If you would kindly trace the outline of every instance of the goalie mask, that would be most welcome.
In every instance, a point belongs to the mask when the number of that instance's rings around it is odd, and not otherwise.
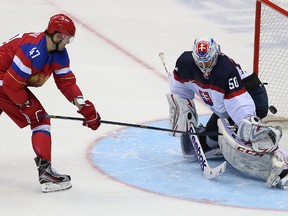
[[[204,75],[205,79],[206,78],[210,75],[213,68],[216,64],[217,62],[218,56],[220,53],[220,48],[219,46],[214,39],[207,37],[209,38],[199,38],[194,41],[194,47],[193,45],[192,55],[194,60],[196,64]]]

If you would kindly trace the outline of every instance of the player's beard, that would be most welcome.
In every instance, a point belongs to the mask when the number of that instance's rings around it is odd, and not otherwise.
[[[62,43],[64,42],[60,42],[57,46],[57,51],[63,51],[65,47],[66,44]]]

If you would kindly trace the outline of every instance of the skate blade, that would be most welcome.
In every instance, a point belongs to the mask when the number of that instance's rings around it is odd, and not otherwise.
[[[42,191],[43,193],[56,192],[64,190],[67,190],[71,188],[72,186],[70,182],[71,181],[66,181],[68,182],[63,182],[55,183],[51,182],[43,183],[42,186]]]

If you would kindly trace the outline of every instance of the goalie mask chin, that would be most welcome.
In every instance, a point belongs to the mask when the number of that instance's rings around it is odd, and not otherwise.
[[[195,105],[193,100],[185,99],[182,98],[174,94],[166,94],[167,99],[169,104],[169,124],[171,129],[173,130],[186,131],[188,132],[190,128],[190,124],[193,124],[195,127],[198,123],[198,115],[196,111]],[[181,133],[170,132],[169,135],[178,137],[182,135]]]

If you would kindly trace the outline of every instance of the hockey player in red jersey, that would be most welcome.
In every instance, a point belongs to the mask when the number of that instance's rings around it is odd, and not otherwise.
[[[278,150],[278,144],[282,135],[282,131],[280,127],[267,126],[260,120],[267,115],[268,109],[268,98],[265,88],[255,73],[249,74],[245,71],[229,57],[220,51],[220,47],[213,38],[206,37],[195,39],[193,50],[184,52],[176,61],[176,65],[170,80],[170,94],[167,94],[170,111],[170,124],[173,129],[188,131],[190,125],[196,128],[196,132],[205,132],[219,131],[219,124],[223,132],[226,125],[237,130],[237,134],[227,132],[225,137],[221,138],[221,143],[225,142],[225,146],[220,144],[217,136],[206,136],[199,137],[200,142],[207,158],[216,158],[220,156],[223,151],[219,146],[226,149],[228,145],[233,146],[240,146],[244,143],[251,145],[248,149],[250,153],[271,155],[267,158],[269,164],[264,170],[261,166],[261,160],[253,167],[251,160],[257,160],[254,158],[247,159],[249,165],[243,165],[244,160],[237,152],[237,148],[231,148],[225,152],[224,158],[242,172],[253,174],[258,173],[255,176],[266,180],[267,187],[275,186],[279,183],[278,187],[288,189],[288,174],[286,178],[288,167],[288,154],[283,151]],[[212,114],[205,127],[198,125],[198,117],[194,101],[195,94],[197,95],[203,103],[210,107]],[[185,158],[195,159],[196,157],[194,150],[188,135],[184,134],[175,134],[180,136],[182,151]],[[231,153],[231,149],[235,150],[235,154]],[[249,166],[253,168],[248,171]],[[226,119],[228,123],[222,121]]]
[[[96,111],[92,102],[85,100],[81,91],[76,83],[76,79],[70,68],[68,54],[65,47],[72,40],[75,35],[76,29],[72,20],[67,16],[63,14],[56,14],[50,18],[47,29],[43,32],[37,33],[34,32],[19,34],[5,42],[0,47],[0,113],[4,112],[21,128],[30,125],[32,132],[32,143],[33,149],[36,155],[35,161],[39,172],[39,180],[42,186],[42,191],[47,192],[63,190],[71,188],[70,175],[56,173],[51,166],[51,145],[50,120],[47,116],[45,109],[30,89],[33,87],[39,87],[43,85],[52,74],[58,88],[66,98],[78,108],[78,112],[84,116],[85,120],[83,125],[95,130],[100,126],[100,114]]]

